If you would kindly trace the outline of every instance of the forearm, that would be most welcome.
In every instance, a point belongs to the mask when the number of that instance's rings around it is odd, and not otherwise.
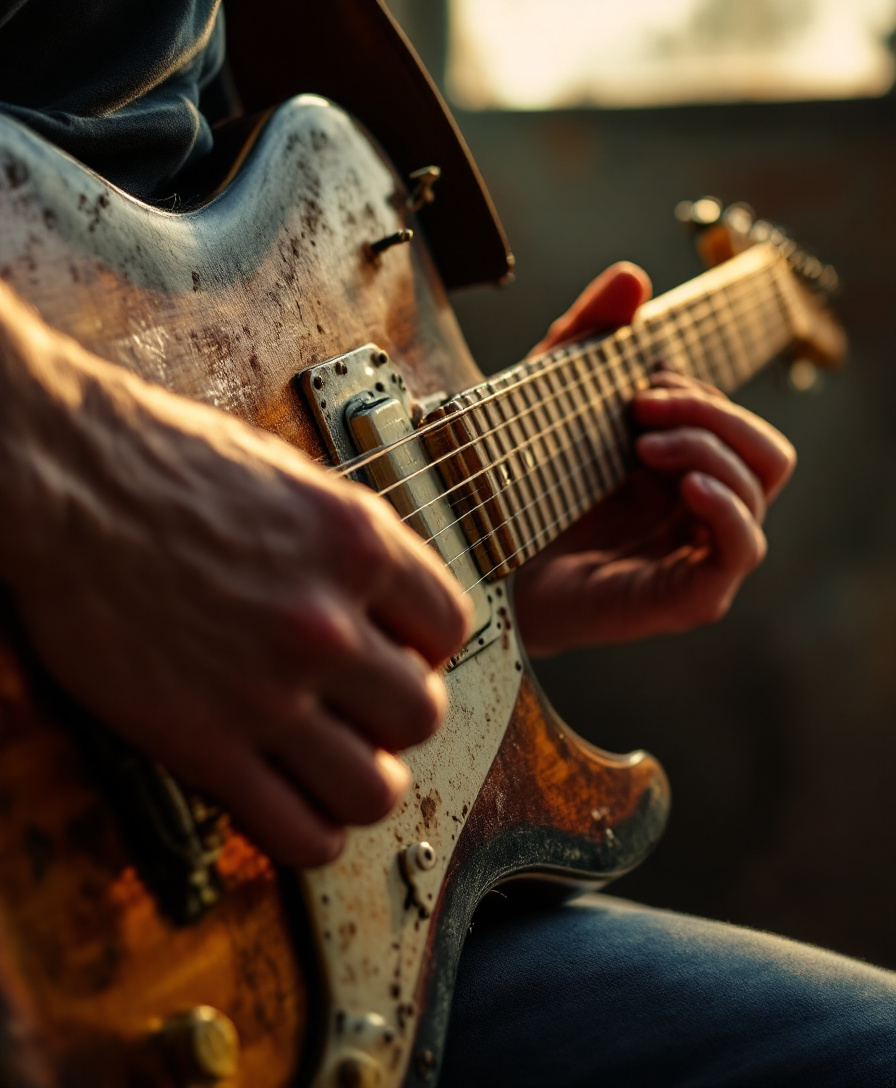
[[[83,394],[76,373],[63,374],[54,358],[50,339],[41,323],[9,288],[0,283],[0,578],[13,584],[22,574],[24,557],[31,555],[36,563],[40,562],[41,540],[46,530],[45,511],[49,503],[48,492],[59,487],[56,448],[67,416]]]

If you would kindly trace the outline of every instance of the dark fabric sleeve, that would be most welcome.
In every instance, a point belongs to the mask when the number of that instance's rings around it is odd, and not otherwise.
[[[151,3],[113,0],[0,0],[0,110],[20,120],[119,186],[144,199],[164,198],[171,190],[179,173],[212,147],[210,124],[200,108],[203,96],[218,109],[224,106],[216,81],[224,60],[224,22],[219,0],[155,0]]]

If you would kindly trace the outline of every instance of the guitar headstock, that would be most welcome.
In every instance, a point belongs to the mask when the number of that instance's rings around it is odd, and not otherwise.
[[[696,231],[698,251],[707,267],[713,267],[756,245],[770,245],[777,250],[792,272],[791,316],[796,333],[790,355],[802,362],[827,368],[842,367],[847,355],[847,341],[844,331],[830,309],[830,302],[840,292],[841,284],[836,270],[805,251],[782,229],[764,220],[757,219],[752,209],[743,202],[725,206],[716,197],[704,197],[694,201],[683,201],[675,208],[676,217]]]

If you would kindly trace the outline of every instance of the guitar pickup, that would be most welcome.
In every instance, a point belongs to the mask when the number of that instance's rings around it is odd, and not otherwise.
[[[474,607],[474,638],[450,664],[457,665],[500,635],[500,625],[494,621],[493,588],[483,582],[447,486],[415,428],[415,406],[399,372],[385,352],[371,343],[357,350],[310,368],[297,376],[297,382],[310,405],[335,465],[366,455],[358,466],[368,484],[393,505],[403,520],[420,535],[425,543],[435,548],[466,591]]]

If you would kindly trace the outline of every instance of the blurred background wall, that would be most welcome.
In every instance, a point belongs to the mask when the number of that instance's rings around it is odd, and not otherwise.
[[[851,334],[851,366],[803,396],[787,392],[781,372],[769,371],[744,392],[742,401],[783,430],[797,446],[801,460],[794,480],[768,519],[770,554],[723,623],[701,632],[541,662],[536,671],[560,713],[585,737],[612,751],[646,747],[662,759],[673,782],[674,803],[669,832],[647,865],[614,886],[617,893],[649,903],[767,928],[896,968],[896,235],[896,96],[862,100],[524,112],[455,112],[495,200],[517,257],[517,281],[508,287],[467,292],[453,300],[476,358],[487,372],[520,359],[592,276],[615,259],[630,258],[647,268],[659,293],[700,271],[687,237],[671,214],[676,201],[709,193],[751,203],[763,216],[788,226],[803,245],[837,266],[846,287],[837,307]],[[446,38],[445,0],[394,0],[390,5],[438,81],[443,81]]]

